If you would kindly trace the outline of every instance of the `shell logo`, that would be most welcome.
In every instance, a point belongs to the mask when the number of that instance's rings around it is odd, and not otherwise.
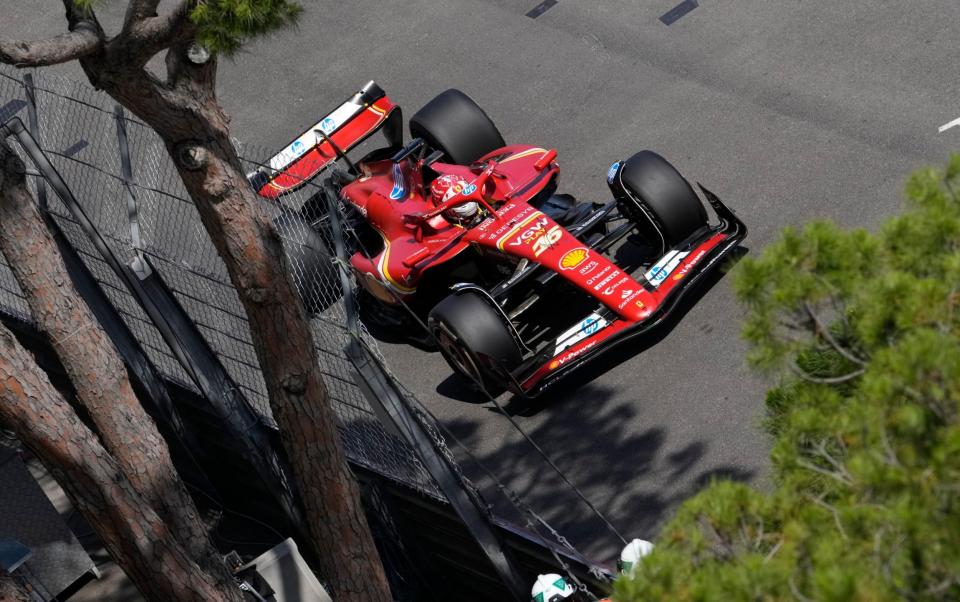
[[[577,267],[586,260],[589,255],[588,250],[583,247],[578,247],[567,252],[560,258],[560,268],[564,270],[570,270]]]
[[[548,369],[553,370],[559,367],[560,363],[558,360],[554,360],[549,364]]]

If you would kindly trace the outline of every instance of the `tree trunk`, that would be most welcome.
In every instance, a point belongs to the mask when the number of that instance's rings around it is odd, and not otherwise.
[[[22,443],[33,451],[68,495],[89,524],[94,527],[109,552],[145,597],[158,602],[224,600],[218,583],[197,565],[145,499],[139,495],[120,465],[107,451],[54,388],[28,351],[24,349],[6,327],[0,322],[0,420],[15,432]]]
[[[238,292],[244,307],[274,413],[321,562],[320,570],[339,602],[374,602],[391,600],[388,584],[361,507],[357,486],[347,466],[305,310],[293,285],[279,239],[247,181],[228,134],[228,119],[218,104],[215,92],[217,60],[194,51],[194,63],[187,57],[197,38],[196,1],[183,0],[160,16],[157,11],[159,0],[130,0],[121,32],[107,37],[87,1],[64,0],[69,34],[38,42],[0,42],[0,61],[23,66],[78,60],[93,86],[104,90],[159,133],[163,139]],[[235,41],[267,31],[281,21],[251,19],[242,27],[224,22],[223,27]],[[166,50],[166,77],[162,79],[144,69],[151,58]]]
[[[195,505],[173,464],[165,441],[137,399],[122,360],[89,308],[76,292],[58,249],[40,215],[24,182],[24,165],[4,142],[0,140],[0,248],[27,300],[38,328],[47,336],[77,392],[78,399],[87,410],[107,450],[117,459],[134,488],[168,524],[195,561],[217,578],[224,598],[240,600],[241,596],[211,543]]]
[[[202,66],[191,65],[184,57],[186,46],[170,48],[167,57],[169,91],[162,93],[143,75],[83,58],[81,62],[93,84],[107,92],[161,135],[208,233],[226,267],[248,317],[251,334],[266,385],[273,414],[277,422],[320,561],[319,572],[332,589],[331,596],[339,602],[392,601],[389,586],[363,512],[358,489],[343,452],[337,422],[322,375],[306,312],[292,280],[280,239],[251,188],[229,136],[228,120],[214,96],[216,59]],[[164,111],[155,110],[162,102]]]

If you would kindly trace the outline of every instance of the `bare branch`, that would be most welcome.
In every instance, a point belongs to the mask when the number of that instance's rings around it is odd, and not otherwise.
[[[0,62],[22,67],[46,66],[68,62],[90,55],[98,51],[102,43],[102,33],[97,25],[90,21],[81,21],[69,32],[45,40],[29,41],[0,41]]]
[[[781,537],[764,558],[764,563],[769,562],[781,547],[784,541],[783,537]]]
[[[844,474],[828,470],[802,459],[796,461],[798,465],[804,468],[833,479],[848,486],[852,485],[852,481]]]
[[[192,39],[196,33],[196,28],[189,20],[189,10],[193,3],[189,0],[185,0],[179,4],[172,10],[161,15],[155,15],[141,18],[124,26],[124,31],[122,35],[124,44],[136,52],[137,56],[143,57],[140,64],[144,64],[152,57],[161,51],[181,42]]]
[[[807,597],[800,592],[795,583],[792,576],[788,578],[788,586],[791,592],[796,598],[802,602],[813,602],[813,600]]]
[[[822,496],[808,496],[811,501],[829,511],[832,515],[836,526],[840,534],[845,541],[850,541],[841,523],[839,513],[835,507],[823,501]]]
[[[157,10],[160,0],[130,0],[124,19],[123,31],[126,32],[139,22],[145,19],[157,16]]]
[[[932,586],[922,592],[927,595],[938,596],[943,594],[954,584],[959,582],[956,577],[951,576],[940,583]]]
[[[828,343],[835,350],[842,356],[852,362],[860,366],[865,366],[867,361],[857,356],[851,351],[840,345],[832,335],[829,330],[821,321],[809,303],[804,302],[804,307],[807,314],[814,323],[818,334],[824,338]]]
[[[850,476],[843,464],[832,456],[826,449],[826,438],[817,443],[814,449],[821,457],[828,461],[829,464],[839,471],[849,477]]]
[[[898,468],[903,468],[903,466],[899,460],[897,455],[891,444],[887,435],[886,428],[881,428],[880,433],[881,441],[888,463]]]
[[[828,385],[845,383],[858,377],[865,373],[865,368],[860,368],[845,375],[834,377],[816,377],[811,375],[802,369],[795,363],[788,364],[792,372],[803,380],[817,384],[828,384]]]

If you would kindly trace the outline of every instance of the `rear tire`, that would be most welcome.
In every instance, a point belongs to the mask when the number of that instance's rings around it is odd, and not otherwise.
[[[664,250],[674,247],[708,224],[707,214],[701,202],[686,179],[663,157],[646,149],[634,155],[625,161],[614,174],[610,184],[623,214],[634,223],[641,227],[652,225],[663,240]]]
[[[443,151],[445,155],[443,161],[467,166],[492,151],[504,147],[505,143],[502,136],[490,118],[469,96],[456,89],[448,89],[431,100],[412,117],[409,124],[411,136],[422,138],[432,148]]]
[[[454,371],[467,379],[480,384],[492,395],[497,395],[507,387],[507,383],[490,367],[490,359],[510,370],[522,361],[522,353],[500,314],[479,294],[467,291],[448,296],[431,310],[428,319],[428,325],[432,334],[436,337],[441,353]]]
[[[341,298],[342,290],[339,271],[332,261],[332,257],[324,238],[303,219],[295,215],[287,213],[279,216],[272,221],[280,237],[294,284],[298,291],[309,315],[317,315]]]

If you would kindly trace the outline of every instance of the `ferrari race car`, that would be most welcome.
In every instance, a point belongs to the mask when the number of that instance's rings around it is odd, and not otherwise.
[[[712,225],[699,195],[668,161],[649,149],[610,165],[606,178],[613,198],[605,203],[582,202],[556,191],[560,171],[555,150],[520,144],[507,145],[490,118],[470,97],[455,89],[444,91],[420,109],[408,122],[412,139],[403,145],[401,111],[373,81],[248,176],[259,196],[279,200],[330,167],[324,185],[346,212],[345,229],[356,234],[340,244],[359,291],[365,320],[413,333],[425,322],[431,337],[453,370],[493,393],[507,389],[529,398],[624,341],[648,331],[667,316],[682,295],[744,239],[747,227],[712,193],[700,185],[700,191],[718,219]],[[330,205],[320,193],[297,209],[316,236],[310,243],[322,269],[333,270]],[[383,132],[387,143],[354,162],[347,154],[376,132]]]

